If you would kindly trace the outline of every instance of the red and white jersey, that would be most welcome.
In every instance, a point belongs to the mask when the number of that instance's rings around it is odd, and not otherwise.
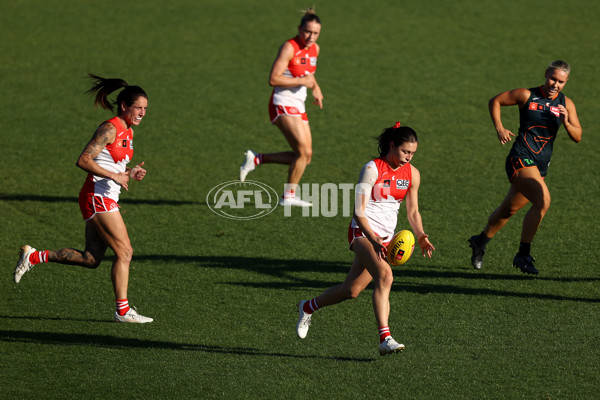
[[[118,115],[107,121],[115,126],[117,132],[114,142],[106,146],[94,159],[97,164],[106,170],[117,173],[125,172],[127,165],[133,157],[133,130],[122,125]],[[121,187],[111,179],[100,177],[92,174],[88,174],[81,192],[110,198],[118,202]]]
[[[317,46],[314,44],[307,49],[301,48],[298,37],[286,41],[293,46],[294,55],[290,61],[286,70],[283,76],[290,77],[301,77],[310,74],[314,74],[317,66]],[[307,87],[302,85],[291,87],[275,87],[273,91],[273,105],[292,106],[297,108],[299,113],[305,113],[305,100],[307,96]]]
[[[385,240],[390,240],[396,227],[398,211],[403,200],[411,186],[412,178],[412,169],[410,163],[407,163],[395,170],[391,168],[385,159],[385,157],[381,157],[368,162],[363,168],[361,176],[369,175],[373,178],[367,180],[375,183],[372,186],[364,182],[359,182],[358,193],[369,193],[364,189],[371,188],[369,201],[366,206],[365,213],[369,225],[374,232]],[[358,227],[354,218],[351,223],[352,228]]]

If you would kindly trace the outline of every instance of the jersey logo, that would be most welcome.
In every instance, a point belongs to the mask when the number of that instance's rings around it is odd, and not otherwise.
[[[389,188],[391,185],[391,180],[388,179],[383,181],[383,187],[385,188]]]
[[[541,137],[533,136],[533,138],[528,138],[527,134],[526,132],[524,137],[525,141],[525,142],[531,151],[536,154],[540,154],[543,149],[548,142],[549,142],[551,138],[547,137]],[[545,128],[547,127],[534,126],[528,129],[537,128]],[[532,148],[532,145],[536,145],[534,147],[540,148],[537,151]],[[534,142],[530,144],[531,140],[532,141]]]
[[[129,147],[127,145],[127,139],[123,139],[122,141],[122,145],[121,147],[125,148]]]
[[[312,66],[316,66],[317,64],[317,57],[310,57],[310,65]]]
[[[397,179],[396,182],[396,188],[399,189],[404,190],[408,189],[409,185],[409,180],[403,179]]]
[[[529,106],[529,110],[537,110],[542,111],[544,110],[544,106],[541,104],[531,102]]]
[[[553,114],[557,117],[561,116],[560,115],[560,109],[558,107],[550,106],[550,110],[552,113]]]

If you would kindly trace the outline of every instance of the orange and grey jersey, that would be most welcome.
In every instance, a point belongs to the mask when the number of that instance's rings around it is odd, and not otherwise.
[[[553,149],[553,144],[559,128],[562,123],[558,106],[560,105],[565,106],[565,95],[561,92],[553,98],[549,98],[544,92],[542,87],[538,87],[529,89],[531,94],[528,100],[520,110],[520,125],[517,137],[508,156],[515,156],[533,161],[540,171],[540,173],[545,177],[549,165]]]
[[[118,116],[116,116],[107,121],[115,126],[116,130],[116,136],[114,142],[106,146],[94,159],[99,166],[109,171],[116,173],[121,173],[126,171],[126,167],[133,156],[133,130],[122,125]],[[81,191],[85,193],[92,194],[113,199],[114,201],[118,201],[121,188],[117,183],[110,179],[97,176],[92,174],[88,174]]]
[[[357,190],[357,194],[370,194],[368,202],[365,209],[365,215],[372,230],[379,236],[389,241],[394,233],[396,227],[399,208],[412,183],[412,168],[409,162],[400,167],[392,169],[385,159],[385,157],[381,157],[371,161],[364,166],[361,172],[361,176]],[[354,228],[358,227],[355,220],[353,219],[350,226]]]
[[[296,37],[286,41],[293,46],[294,55],[290,61],[286,70],[283,75],[286,77],[301,77],[306,75],[315,73],[317,65],[317,46],[313,45],[306,49],[300,47],[299,38]],[[273,104],[276,105],[296,107],[301,114],[305,112],[305,102],[307,95],[307,88],[303,85],[289,87],[275,87],[273,91]]]

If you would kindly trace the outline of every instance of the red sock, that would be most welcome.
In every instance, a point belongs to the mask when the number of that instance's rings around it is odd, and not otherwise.
[[[123,299],[121,300],[117,299],[116,302],[116,310],[119,315],[124,315],[128,312],[130,308],[128,304],[128,300],[127,299]]]
[[[47,263],[48,261],[48,255],[49,251],[47,250],[45,251],[36,251],[31,253],[29,257],[29,262],[33,265],[35,265],[41,263]]]
[[[254,161],[254,164],[257,165],[263,164],[263,154],[261,153],[257,154],[256,154]]]
[[[295,189],[291,189],[287,190],[284,190],[284,193],[283,198],[286,199],[294,198],[295,196]]]
[[[316,311],[320,308],[317,304],[316,299],[316,297],[304,303],[303,307],[303,311],[309,314],[311,314],[315,311]]]
[[[386,327],[379,327],[379,331],[380,343],[382,343],[385,339],[386,337],[391,336],[389,326],[384,326]]]

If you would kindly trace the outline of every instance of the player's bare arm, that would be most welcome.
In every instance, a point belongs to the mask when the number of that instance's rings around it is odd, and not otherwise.
[[[303,85],[310,89],[314,90],[316,83],[315,76],[311,74],[296,78],[283,76],[286,70],[290,61],[293,57],[293,47],[289,42],[285,42],[280,48],[279,52],[276,59],[273,64],[270,74],[269,81],[269,85],[275,87],[275,86],[282,87],[292,87],[300,85]]]
[[[98,127],[92,138],[85,147],[78,159],[76,165],[80,168],[87,172],[100,177],[111,179],[128,191],[128,185],[129,176],[128,172],[120,173],[113,173],[99,166],[93,159],[109,144],[113,143],[116,137],[116,128],[110,123],[106,122]]]
[[[488,104],[490,116],[494,125],[499,141],[503,145],[511,141],[515,134],[509,130],[504,128],[501,119],[501,107],[506,106],[517,105],[521,107],[526,103],[530,95],[530,91],[527,89],[520,88],[504,92],[497,95],[491,99]]]
[[[575,106],[573,102],[570,98],[566,97],[565,100],[565,106],[559,105],[559,110],[561,119],[569,136],[574,142],[579,143],[582,138],[582,129],[577,115]]]
[[[424,231],[422,220],[419,210],[418,203],[418,191],[420,184],[420,173],[415,167],[411,165],[412,171],[412,175],[411,186],[405,198],[405,200],[407,211],[407,218],[416,237],[419,245],[421,248],[423,256],[427,255],[430,259],[435,248],[429,241],[428,236]]]

